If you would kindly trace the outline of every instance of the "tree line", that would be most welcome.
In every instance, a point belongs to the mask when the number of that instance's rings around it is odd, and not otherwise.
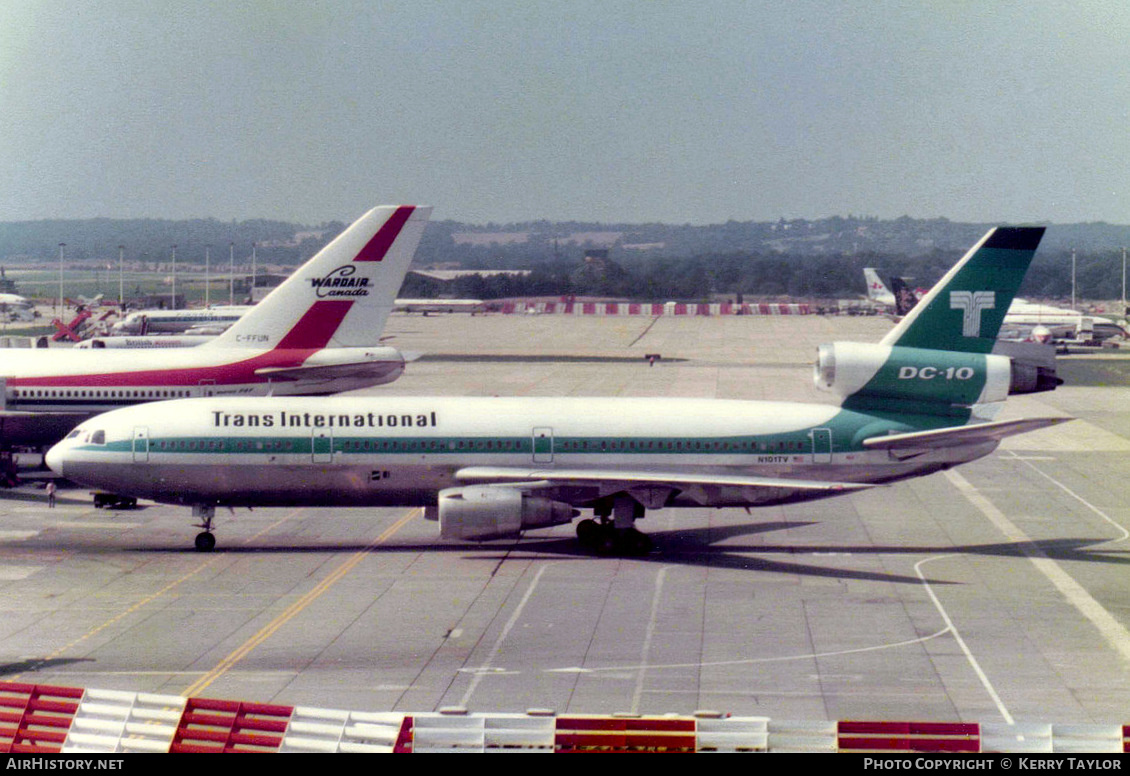
[[[893,275],[907,278],[911,286],[928,288],[938,281],[961,256],[959,252],[936,250],[919,257],[873,253],[824,256],[793,254],[741,252],[714,253],[685,258],[648,258],[622,255],[598,268],[576,261],[547,261],[533,266],[528,275],[467,275],[451,281],[440,281],[413,273],[406,280],[400,295],[407,297],[448,297],[488,299],[539,296],[597,296],[649,301],[707,301],[722,296],[733,298],[789,297],[807,299],[847,299],[866,295],[862,269],[874,266],[885,280]],[[1122,251],[1108,250],[1075,254],[1076,298],[1111,300],[1122,297]],[[1072,292],[1070,251],[1039,251],[1019,294],[1042,299],[1068,299]]]

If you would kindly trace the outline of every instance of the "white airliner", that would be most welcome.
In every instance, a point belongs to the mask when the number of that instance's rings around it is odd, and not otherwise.
[[[236,305],[201,309],[136,311],[112,326],[109,335],[93,337],[80,343],[79,348],[163,348],[190,347],[205,343],[212,337],[222,333],[253,307]],[[477,313],[485,311],[485,302],[474,299],[398,299],[394,301],[394,312],[445,313]]]
[[[394,311],[409,313],[417,312],[422,313],[468,313],[473,314],[485,312],[486,306],[484,300],[474,299],[419,299],[397,298],[395,302]]]
[[[9,321],[32,321],[35,316],[35,307],[34,302],[20,295],[9,293],[0,293],[0,315],[4,315]]]
[[[78,348],[96,348],[158,349],[193,347],[208,342],[242,317],[253,306],[226,306],[200,310],[173,311],[165,310],[138,311],[111,327],[110,334],[92,337],[77,344]],[[472,314],[486,311],[483,300],[463,299],[398,299],[394,301],[393,312],[446,313],[463,312]]]
[[[110,332],[112,336],[167,334],[177,334],[205,326],[215,327],[225,330],[241,318],[253,306],[241,305],[225,306],[197,309],[169,310],[145,310],[132,312],[111,327]]]
[[[1017,339],[1027,338],[1058,343],[1092,341],[1100,342],[1113,338],[1125,338],[1128,334],[1122,325],[1111,319],[1082,313],[1079,311],[1015,299],[1002,325],[1002,335]]]
[[[81,420],[108,409],[174,397],[321,395],[394,381],[404,370],[404,356],[393,348],[379,345],[381,332],[423,231],[431,208],[389,205],[370,210],[221,335],[198,347],[168,350],[90,349],[28,349],[7,351],[0,363],[3,403],[0,409],[0,445],[31,446],[56,442]]]
[[[602,551],[642,552],[652,543],[633,526],[650,508],[752,506],[834,496],[883,482],[927,474],[987,455],[1007,436],[1055,424],[1063,417],[993,422],[1013,383],[1010,358],[990,354],[1002,319],[1044,232],[1040,227],[1000,228],[989,232],[879,344],[837,343],[820,347],[815,377],[818,386],[842,397],[840,406],[778,402],[651,398],[459,398],[445,397],[213,398],[168,402],[118,410],[83,423],[47,454],[48,465],[66,478],[114,493],[192,506],[204,529],[195,542],[202,551],[215,546],[212,524],[216,506],[297,505],[424,505],[444,537],[479,541],[570,522],[580,509],[592,509],[596,518],[582,521],[577,529],[581,542]]]

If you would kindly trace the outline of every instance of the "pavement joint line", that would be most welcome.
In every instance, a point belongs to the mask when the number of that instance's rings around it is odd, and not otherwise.
[[[207,560],[199,564],[196,568],[137,602],[108,620],[86,632],[81,636],[57,649],[43,658],[43,662],[49,662],[62,656],[71,651],[78,645],[101,632],[152,602],[214,564],[221,559],[222,555],[214,555]],[[293,511],[247,540],[245,544],[289,519],[302,510],[298,509]],[[18,680],[23,677],[23,673],[12,676],[10,680]]]
[[[305,609],[353,569],[377,547],[385,542],[411,520],[420,514],[420,508],[414,508],[409,511],[370,543],[365,549],[357,552],[309,591],[292,604],[245,642],[230,653],[214,668],[202,676],[199,680],[182,691],[181,696],[192,697],[200,693],[229,671],[237,663],[273,635],[281,628]]]

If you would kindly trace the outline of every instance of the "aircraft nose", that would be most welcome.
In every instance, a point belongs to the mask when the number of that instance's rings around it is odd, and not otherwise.
[[[65,476],[63,472],[63,466],[65,455],[63,443],[60,443],[53,446],[47,453],[44,460],[48,467],[61,476]]]

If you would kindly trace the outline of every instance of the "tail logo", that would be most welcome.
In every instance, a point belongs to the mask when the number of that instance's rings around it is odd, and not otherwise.
[[[950,291],[950,309],[959,309],[963,311],[963,323],[962,336],[973,338],[980,337],[982,311],[995,308],[995,291]]]
[[[361,297],[369,295],[369,277],[352,277],[356,271],[356,267],[352,265],[344,265],[329,272],[321,278],[312,278],[308,279],[315,291],[318,299],[328,298]]]

